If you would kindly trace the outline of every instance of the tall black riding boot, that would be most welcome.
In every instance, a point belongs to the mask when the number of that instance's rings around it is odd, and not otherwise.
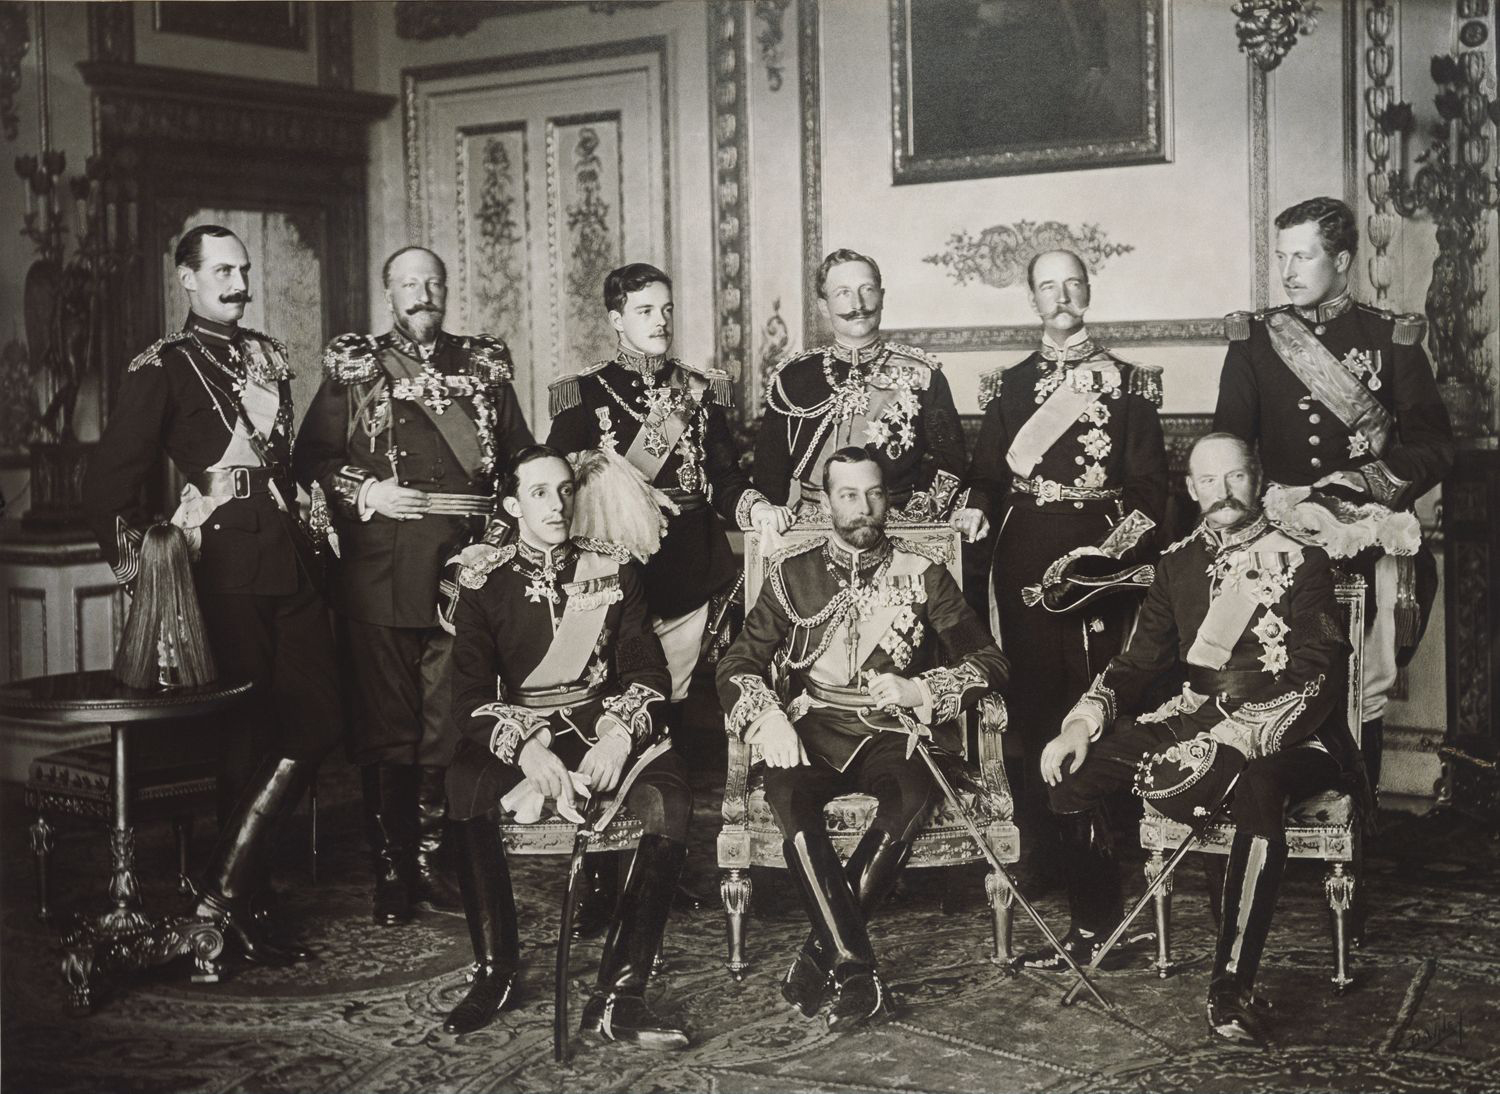
[[[618,851],[586,852],[584,858],[585,880],[589,888],[583,895],[575,917],[573,932],[576,939],[587,939],[601,936],[612,921],[619,898],[620,854]]]
[[[865,833],[848,860],[845,873],[866,923],[875,910],[893,890],[912,849],[910,841],[899,841],[883,830],[871,829]],[[818,930],[810,932],[783,979],[781,987],[783,997],[805,1017],[813,1018],[822,1005],[830,983],[831,969]]]
[[[372,857],[375,883],[372,916],[374,923],[387,926],[409,922],[412,915],[412,881],[414,872],[418,773],[416,766],[378,764],[361,767],[366,834]]]
[[[1288,855],[1286,846],[1259,836],[1236,832],[1226,868],[1222,917],[1207,1000],[1208,1025],[1212,1034],[1227,1040],[1260,1046],[1266,1043],[1265,1020],[1255,1004],[1253,987],[1275,909],[1276,898]]]
[[[1383,718],[1377,718],[1362,723],[1360,749],[1369,782],[1370,790],[1374,793],[1377,803],[1382,765],[1383,745]]]
[[[279,818],[293,810],[316,770],[316,763],[305,760],[267,758],[250,781],[249,787],[223,828],[218,844],[194,891],[198,901],[196,915],[217,920],[238,943],[247,959],[257,963],[280,966],[312,958],[311,952],[296,944],[276,944],[266,938],[252,910],[252,902],[267,883]]]
[[[1081,967],[1089,965],[1108,934],[1123,915],[1122,892],[1107,826],[1102,810],[1094,809],[1080,813],[1056,815],[1063,874],[1069,899],[1071,927],[1061,941]],[[1047,946],[1028,951],[1015,959],[1018,966],[1048,971],[1068,971],[1068,965],[1055,949]],[[1116,957],[1107,967],[1120,963],[1124,958]]]
[[[641,838],[628,874],[615,917],[606,936],[596,988],[583,1011],[581,1029],[612,1041],[630,1041],[651,1049],[678,1050],[688,1046],[687,1032],[668,1023],[652,1010],[643,998],[672,907],[673,895],[685,861],[687,845],[662,835],[648,834]]]
[[[508,866],[496,818],[488,815],[477,817],[458,825],[459,887],[475,955],[470,989],[444,1022],[445,1032],[466,1033],[484,1027],[511,997],[519,965],[518,921]]]
[[[412,896],[417,903],[437,911],[451,912],[461,910],[463,906],[461,894],[442,863],[441,848],[446,825],[447,803],[445,785],[446,767],[423,765],[419,769],[416,805],[417,838],[414,865]]]
[[[836,994],[828,1018],[829,1030],[849,1029],[888,1012],[886,993],[877,971],[875,958],[856,895],[826,834],[798,832],[783,844],[784,856],[800,887],[809,917],[832,972]]]

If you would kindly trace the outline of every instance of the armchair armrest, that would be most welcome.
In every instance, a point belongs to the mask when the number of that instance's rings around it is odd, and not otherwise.
[[[727,771],[722,806],[722,816],[725,823],[742,824],[748,820],[748,789],[750,769],[752,761],[751,748],[745,741],[726,732],[727,744]]]
[[[978,755],[981,780],[986,789],[1009,798],[1013,797],[1004,766],[1003,758],[1002,737],[1008,726],[1008,711],[1003,698],[999,693],[992,693],[981,699],[977,712],[979,720],[978,729]]]

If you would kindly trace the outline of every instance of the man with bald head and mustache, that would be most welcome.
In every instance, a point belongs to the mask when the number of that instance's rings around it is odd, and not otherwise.
[[[346,334],[332,340],[324,355],[325,378],[300,432],[293,463],[300,480],[322,487],[339,556],[335,571],[335,603],[352,672],[351,758],[362,767],[367,837],[375,859],[374,921],[388,926],[409,920],[413,901],[437,910],[459,911],[461,897],[437,861],[446,815],[445,774],[458,740],[449,713],[452,612],[457,599],[456,570],[446,574],[450,558],[482,535],[496,512],[497,466],[534,441],[511,388],[512,362],[504,342],[488,335],[456,336],[443,331],[448,286],[443,260],[423,247],[401,247],[381,270],[393,328],[380,336]]]
[[[1105,350],[1090,334],[1083,319],[1092,299],[1088,269],[1078,254],[1059,250],[1039,253],[1028,266],[1029,298],[1043,325],[1039,348],[1020,362],[982,377],[980,399],[984,417],[966,482],[972,507],[956,517],[972,544],[965,552],[966,593],[981,619],[989,619],[988,580],[992,572],[1002,648],[1013,663],[1013,678],[1029,682],[1010,695],[1010,714],[1027,752],[1020,798],[1027,836],[1022,883],[1038,893],[1057,883],[1057,843],[1086,845],[1092,842],[1090,816],[1064,818],[1059,832],[1045,809],[1038,781],[1037,758],[1062,716],[1123,643],[1134,597],[1104,595],[1105,590],[1141,588],[1128,582],[1096,584],[1096,595],[1086,599],[1069,594],[1071,577],[1087,572],[1093,580],[1124,573],[1154,555],[1154,528],[1162,522],[1167,490],[1167,462],[1157,410],[1161,402],[1160,369],[1129,363]]]

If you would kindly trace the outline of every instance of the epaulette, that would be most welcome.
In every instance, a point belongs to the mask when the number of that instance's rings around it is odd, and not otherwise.
[[[892,537],[890,541],[893,549],[925,558],[934,565],[946,567],[950,561],[948,548],[942,541],[925,541],[911,540],[900,537]]]
[[[1130,362],[1126,389],[1128,393],[1138,395],[1146,399],[1159,409],[1163,403],[1162,367]]]
[[[575,537],[573,541],[578,547],[596,554],[605,556],[622,565],[631,562],[633,558],[628,549],[619,544],[591,537]]]
[[[1248,311],[1234,311],[1225,315],[1223,322],[1223,334],[1227,341],[1240,341],[1247,340],[1250,336],[1250,324],[1254,314]]]
[[[477,366],[485,382],[490,385],[512,382],[514,374],[513,362],[506,343],[500,338],[487,334],[477,334],[457,337],[461,349],[468,354],[472,363]]]
[[[325,377],[345,385],[367,382],[382,374],[376,355],[379,345],[377,339],[365,334],[349,333],[338,336],[329,343],[324,352],[323,363]]]
[[[604,369],[611,362],[607,360],[597,362],[577,372],[563,376],[549,383],[549,416],[554,418],[562,412],[581,405],[582,399],[579,381],[584,377],[589,376]]]
[[[801,619],[791,602],[782,577],[782,570],[787,562],[796,557],[822,548],[829,541],[827,536],[812,537],[805,542],[792,544],[771,555],[766,563],[766,572],[770,588],[783,610],[794,623],[798,623]],[[812,621],[802,621],[802,625],[810,625]]]
[[[269,344],[275,352],[285,358],[287,354],[287,348],[284,342],[274,337],[250,328],[240,327],[239,330],[242,336],[249,336]]]
[[[514,543],[498,546],[480,543],[465,548],[461,555],[462,563],[459,574],[459,584],[466,588],[479,589],[483,587],[491,573],[508,562],[517,554],[517,548]]]
[[[184,331],[177,331],[158,340],[132,360],[128,367],[127,372],[133,372],[148,366],[161,367],[161,351],[175,344],[190,340],[190,336]]]
[[[982,411],[987,407],[989,403],[1000,396],[1003,379],[1006,367],[1001,366],[981,374],[979,385],[979,405]]]
[[[779,550],[767,560],[766,565],[768,571],[778,569],[787,561],[796,556],[821,547],[827,542],[827,536],[811,538],[804,542],[792,544]]]
[[[1395,317],[1392,338],[1394,343],[1400,345],[1418,345],[1424,340],[1427,321],[1424,315],[1413,313],[1407,313]]]
[[[788,366],[799,360],[813,356],[820,356],[824,353],[822,347],[811,350],[797,349],[788,351],[776,364],[771,371],[770,377],[773,381],[778,374]]]
[[[707,381],[708,385],[709,401],[730,409],[734,407],[733,394],[733,380],[725,370],[712,366],[694,366],[673,357],[670,362],[673,366]]]
[[[935,371],[941,371],[943,366],[939,359],[920,348],[901,343],[887,342],[886,347],[895,354],[920,362]]]

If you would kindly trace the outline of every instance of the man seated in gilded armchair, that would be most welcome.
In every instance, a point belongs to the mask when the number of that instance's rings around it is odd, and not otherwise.
[[[719,663],[717,682],[729,732],[758,749],[766,764],[765,796],[783,834],[785,860],[798,885],[813,929],[782,980],[781,993],[808,1019],[818,1014],[832,986],[828,1027],[837,1031],[889,1013],[865,919],[893,887],[937,791],[921,759],[912,752],[915,734],[955,753],[961,744],[958,715],[1007,682],[1008,664],[967,604],[942,560],[919,544],[886,537],[888,503],[882,466],[864,449],[850,447],[831,454],[822,473],[833,534],[790,547],[770,560],[765,589],[749,613],[742,633]],[[857,791],[878,799],[877,816],[843,868],[826,830],[822,808],[837,795]],[[781,693],[767,680],[768,665]]]

